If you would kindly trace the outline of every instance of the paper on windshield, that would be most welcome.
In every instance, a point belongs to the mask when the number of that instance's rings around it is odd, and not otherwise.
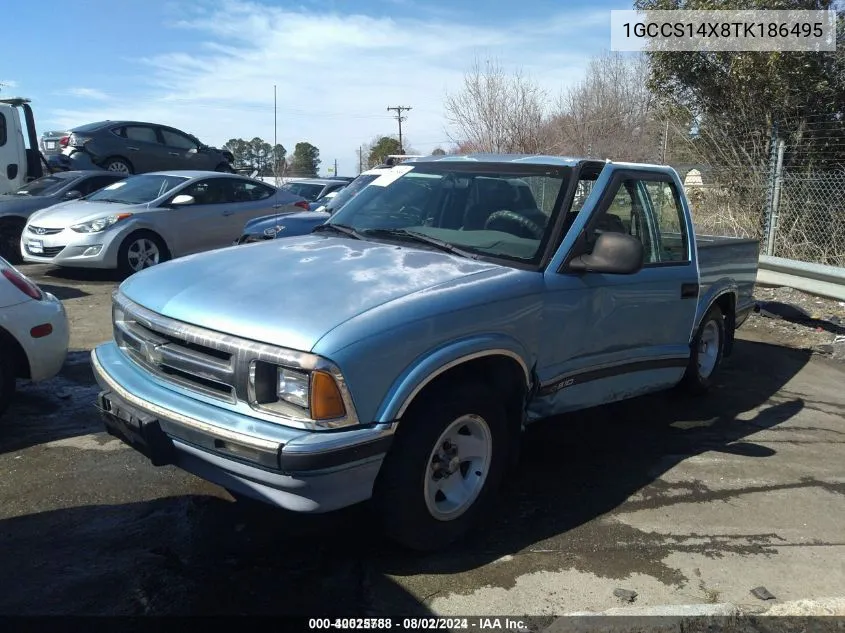
[[[126,183],[123,181],[118,181],[103,188],[103,190],[115,190],[125,186]]]
[[[370,183],[370,186],[377,186],[386,187],[402,176],[413,170],[413,166],[403,165],[399,165],[391,168]]]

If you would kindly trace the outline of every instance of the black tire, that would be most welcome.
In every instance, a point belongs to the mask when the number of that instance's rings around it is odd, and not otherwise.
[[[163,240],[157,235],[150,231],[136,231],[125,238],[118,251],[118,271],[121,276],[127,277],[134,273],[157,264],[163,263],[170,259],[170,254]],[[154,245],[158,251],[158,261],[145,266],[142,268],[135,268],[130,259],[130,249],[134,249],[134,245],[141,240],[146,240]]]
[[[16,378],[12,362],[12,355],[6,344],[0,338],[0,417],[8,407],[12,400],[15,390],[15,384]]]
[[[235,173],[235,170],[227,163],[221,163],[216,167],[214,171],[218,172],[227,173]]]
[[[134,174],[134,168],[130,161],[124,158],[115,156],[116,157],[110,157],[102,162],[102,168],[108,171],[112,171],[120,173],[126,173],[130,175]]]
[[[424,400],[413,405],[400,424],[392,445],[384,461],[374,490],[373,505],[387,535],[398,543],[414,550],[431,551],[444,548],[466,535],[494,506],[499,487],[508,464],[509,439],[508,424],[504,407],[489,389],[479,384],[465,384],[423,396]],[[490,453],[486,476],[480,484],[480,490],[463,512],[450,519],[436,518],[429,509],[426,494],[426,478],[431,486],[434,481],[432,456],[443,433],[461,418],[468,415],[480,417],[488,425]],[[444,480],[454,476],[478,476],[478,471],[466,474],[462,464],[457,471],[445,476]],[[452,462],[438,462],[444,466]]]
[[[23,230],[25,226],[25,220],[15,218],[11,218],[0,222],[0,256],[7,260],[11,264],[16,265],[23,262],[22,254],[20,246],[20,241]]]
[[[726,331],[724,315],[718,306],[712,306],[702,319],[693,342],[688,366],[679,386],[686,392],[695,395],[707,393],[711,387],[720,367],[724,351],[726,336]],[[710,340],[713,335],[717,337],[715,342]]]

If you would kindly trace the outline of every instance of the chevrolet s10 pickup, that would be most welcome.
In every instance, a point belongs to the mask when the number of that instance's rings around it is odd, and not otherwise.
[[[257,499],[298,512],[324,512],[368,500],[387,536],[420,551],[442,548],[466,534],[494,506],[497,489],[516,458],[523,428],[537,419],[676,387],[698,394],[708,389],[752,307],[759,244],[753,240],[695,236],[688,201],[677,173],[670,167],[546,156],[474,155],[415,158],[384,172],[311,234],[232,247],[181,258],[130,276],[113,297],[113,340],[92,350],[92,364],[101,390],[97,403],[108,431],[146,455],[154,465],[172,464],[228,489],[236,499]]]

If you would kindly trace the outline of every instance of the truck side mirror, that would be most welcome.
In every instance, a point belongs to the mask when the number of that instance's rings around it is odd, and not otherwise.
[[[76,190],[72,190],[65,193],[64,196],[65,199],[70,200],[77,199],[82,197],[82,193],[80,191]]]
[[[644,262],[644,246],[640,240],[627,234],[614,232],[607,232],[599,235],[595,243],[592,253],[575,257],[568,265],[569,270],[575,272],[592,272],[610,274],[633,274],[642,269]]]

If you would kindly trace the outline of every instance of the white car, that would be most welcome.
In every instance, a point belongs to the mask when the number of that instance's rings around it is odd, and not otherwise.
[[[45,292],[5,260],[0,257],[0,414],[7,408],[13,395],[17,377],[39,382],[51,378],[59,372],[67,355],[69,332],[67,317],[63,304],[53,295]]]

